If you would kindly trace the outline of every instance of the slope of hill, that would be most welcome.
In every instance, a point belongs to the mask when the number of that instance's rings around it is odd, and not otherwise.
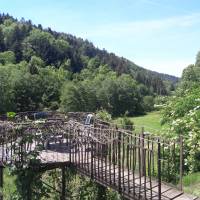
[[[179,78],[172,76],[155,72],[145,69],[126,59],[122,57],[119,57],[112,53],[109,53],[105,50],[101,50],[95,47],[92,43],[87,40],[84,40],[71,35],[70,34],[60,33],[53,31],[49,28],[43,29],[41,25],[33,25],[31,21],[25,21],[23,18],[19,21],[15,19],[7,14],[0,14],[0,51],[6,51],[10,50],[15,53],[16,61],[17,63],[23,60],[29,61],[32,55],[35,55],[39,57],[43,60],[45,65],[52,65],[58,68],[62,65],[67,62],[68,67],[70,68],[73,73],[79,72],[86,67],[90,59],[95,58],[100,65],[106,64],[119,74],[125,73],[129,74],[140,83],[144,84],[146,86],[150,89],[159,94],[167,94],[166,87],[163,81],[167,81],[171,84],[175,84]]]

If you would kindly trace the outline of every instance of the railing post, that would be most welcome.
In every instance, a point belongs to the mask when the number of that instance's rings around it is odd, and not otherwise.
[[[183,137],[181,134],[179,140],[180,138],[180,189],[182,192],[183,188]]]
[[[93,163],[94,151],[93,144],[93,140],[91,140],[91,179],[93,179]]]
[[[141,176],[144,176],[146,168],[145,170],[145,163],[144,148],[145,148],[144,143],[144,136],[145,138],[144,131],[144,127],[142,127],[142,130],[141,135],[142,141],[140,149],[141,153]]]
[[[158,199],[161,200],[161,179],[162,181],[161,176],[161,147],[160,138],[158,138],[158,167],[157,165],[158,169]]]
[[[118,192],[120,193],[122,188],[121,187],[121,132],[117,130],[119,129],[117,127],[116,129],[118,136]]]
[[[70,165],[72,164],[72,149],[71,151],[72,147],[72,141],[73,141],[71,137],[72,136],[71,129],[71,125],[69,128],[68,138],[67,139],[67,143],[69,150],[69,155],[70,153],[69,157]]]

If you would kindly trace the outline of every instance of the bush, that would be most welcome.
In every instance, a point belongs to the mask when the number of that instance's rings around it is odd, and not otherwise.
[[[154,100],[154,109],[159,110],[163,108],[163,106],[164,108],[166,104],[169,99],[169,97],[167,96],[156,96]]]
[[[112,119],[111,114],[110,114],[104,109],[97,111],[96,115],[97,117],[98,118],[104,121],[110,122]]]
[[[15,63],[15,56],[14,52],[10,51],[6,51],[1,53],[0,54],[0,63],[3,65],[10,63]]]
[[[144,110],[148,112],[152,111],[154,108],[154,97],[152,96],[146,96],[143,98],[144,106]]]
[[[185,154],[184,163],[185,168],[191,172],[200,171],[200,115],[200,87],[196,88],[196,87],[189,91],[185,91],[184,95],[172,97],[170,101],[166,105],[164,110],[164,114],[163,118],[162,123],[167,123],[170,125],[169,134],[173,137],[178,137],[180,134],[184,136],[184,150]]]
[[[123,117],[120,121],[121,126],[122,124],[122,128],[126,129],[133,130],[133,126],[134,124],[129,118],[125,116],[126,117]]]

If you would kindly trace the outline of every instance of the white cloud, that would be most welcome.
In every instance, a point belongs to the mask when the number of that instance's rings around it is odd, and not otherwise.
[[[169,29],[178,28],[188,28],[195,25],[199,25],[200,23],[200,13],[194,13],[194,14],[179,16],[172,17],[168,18],[152,20],[136,21],[120,23],[106,24],[107,25],[98,26],[93,30],[89,30],[87,33],[86,37],[112,37],[133,36],[139,36],[143,35],[154,34],[157,32],[165,31]]]

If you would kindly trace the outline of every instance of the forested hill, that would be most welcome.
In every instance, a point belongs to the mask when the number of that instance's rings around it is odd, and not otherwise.
[[[10,111],[42,110],[46,109],[50,110],[79,111],[89,111],[94,112],[101,109],[105,109],[113,115],[123,115],[126,113],[133,115],[140,114],[153,109],[154,102],[156,95],[166,95],[170,93],[178,79],[172,76],[157,73],[143,68],[124,58],[120,58],[112,53],[97,48],[89,41],[68,34],[55,32],[49,28],[45,29],[40,25],[35,25],[30,21],[18,20],[6,14],[0,14],[0,113],[4,113]]]
[[[159,82],[160,80],[164,81],[168,81],[171,83],[176,84],[180,78],[170,75],[156,72],[149,70],[137,65],[129,60],[125,58],[116,56],[114,53],[108,53],[105,49],[101,50],[95,47],[92,43],[87,40],[83,40],[82,38],[78,38],[69,34],[62,33],[58,33],[54,31],[51,31],[51,29],[48,29],[44,31],[46,31],[50,33],[56,37],[56,38],[61,36],[66,39],[72,48],[73,53],[89,58],[99,58],[99,60],[102,64],[106,64],[112,68],[112,69],[120,74],[124,73],[131,74],[138,82],[155,87],[155,81]],[[80,70],[85,66],[83,62],[81,62],[82,58],[78,58],[80,62],[76,63],[76,61],[74,61],[75,67],[74,65],[74,70]],[[76,55],[75,58],[77,58]]]
[[[169,81],[175,84],[178,80],[178,78],[173,76],[162,74],[148,70],[138,66],[132,62],[124,58],[119,57],[112,53],[108,53],[106,50],[102,50],[95,48],[93,44],[89,41],[78,38],[69,34],[60,33],[53,31],[49,28],[43,29],[41,25],[37,26],[33,25],[31,21],[26,21],[23,19],[19,21],[8,15],[2,14],[0,17],[0,51],[5,51],[10,50],[14,51],[17,63],[23,60],[30,61],[31,56],[35,55],[41,58],[45,63],[45,65],[52,65],[58,68],[65,62],[67,61],[69,66],[73,72],[80,72],[87,64],[89,59],[93,58],[97,58],[100,64],[106,64],[119,74],[126,73],[131,74],[137,81],[146,85],[149,87],[153,87],[153,90],[158,93],[164,94],[166,92],[162,81]]]
[[[51,29],[47,29],[49,30],[44,30],[51,33],[56,37],[63,35],[69,43],[72,48],[80,55],[87,56],[85,57],[92,58],[96,57],[100,59],[101,64],[105,64],[109,65],[112,69],[120,74],[125,73],[131,74],[134,78],[138,79],[139,82],[142,81],[140,76],[143,76],[144,79],[152,78],[154,79],[159,78],[164,81],[169,81],[173,83],[177,83],[179,79],[177,77],[170,75],[156,72],[149,70],[146,69],[137,65],[129,60],[125,58],[116,56],[114,53],[108,53],[105,49],[101,50],[95,47],[92,43],[87,40],[84,40],[71,35],[62,33],[52,32]],[[84,64],[80,65],[79,65],[81,68],[78,67],[78,71],[84,67]]]

